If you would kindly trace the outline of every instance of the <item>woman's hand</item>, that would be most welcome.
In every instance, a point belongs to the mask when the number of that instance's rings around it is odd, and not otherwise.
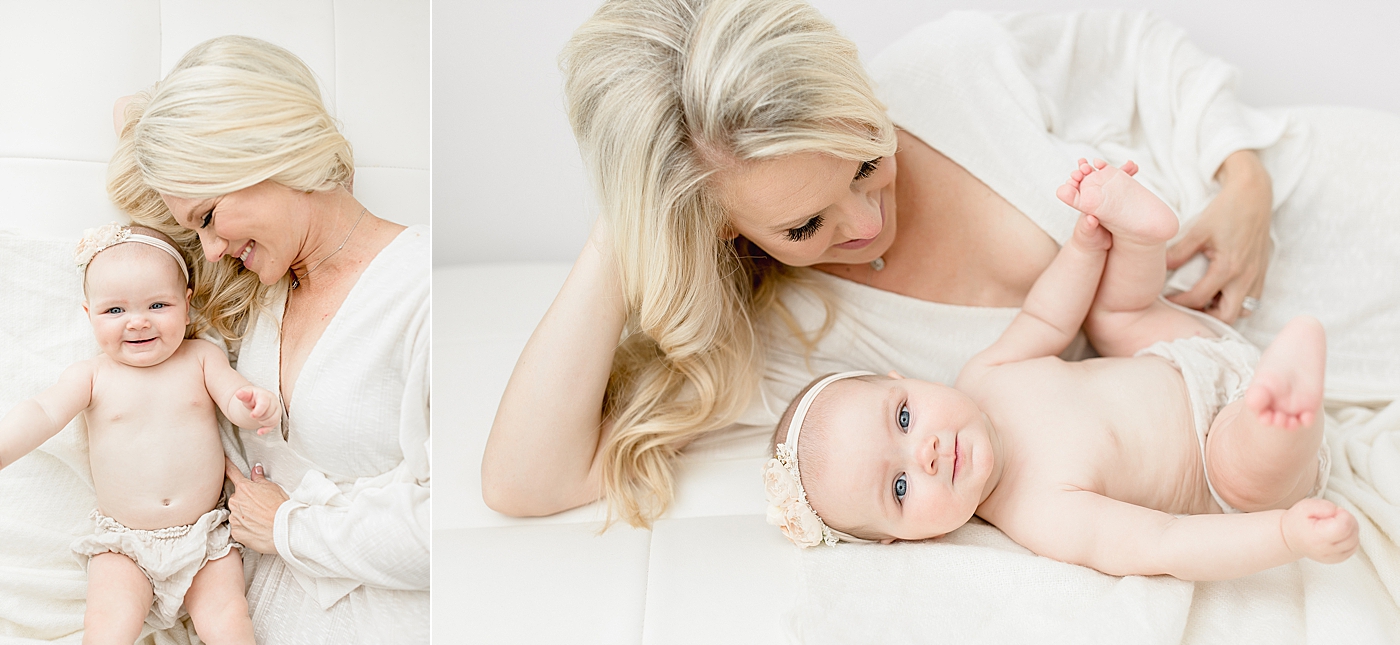
[[[1246,297],[1258,298],[1262,292],[1272,246],[1269,234],[1272,204],[1271,179],[1254,150],[1243,150],[1230,154],[1216,175],[1222,186],[1220,193],[1210,202],[1180,241],[1167,250],[1167,268],[1176,269],[1197,253],[1203,253],[1209,261],[1209,268],[1202,278],[1188,291],[1172,296],[1169,300],[1186,307],[1204,311],[1230,324],[1240,316],[1250,314],[1241,307]]]
[[[289,497],[278,484],[265,479],[261,465],[254,465],[251,479],[244,477],[235,464],[226,458],[226,476],[234,484],[235,492],[227,501],[230,513],[229,522],[233,540],[264,555],[276,553],[273,535],[273,526],[277,510]]]

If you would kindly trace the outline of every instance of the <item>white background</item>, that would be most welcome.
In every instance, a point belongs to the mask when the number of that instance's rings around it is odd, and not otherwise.
[[[573,260],[583,243],[596,211],[566,118],[556,57],[573,30],[591,14],[598,4],[589,0],[518,0],[507,2],[440,0],[433,3],[433,208],[435,266],[472,263]],[[1353,105],[1400,112],[1400,3],[1375,1],[1323,2],[1300,0],[1122,0],[1118,2],[1077,2],[1070,0],[813,0],[813,4],[857,44],[866,60],[915,26],[958,8],[1064,10],[1094,7],[1147,8],[1183,27],[1201,48],[1243,70],[1239,91],[1245,103],[1261,107],[1314,104]]]

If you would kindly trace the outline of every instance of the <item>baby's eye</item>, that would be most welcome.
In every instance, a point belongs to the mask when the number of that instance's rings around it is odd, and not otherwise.
[[[906,405],[901,405],[899,410],[898,419],[898,424],[901,429],[907,433],[908,429],[909,429],[910,415]]]
[[[153,303],[150,308],[153,309],[162,309],[168,306],[164,303]]]
[[[905,474],[900,474],[894,482],[894,493],[897,501],[901,502],[907,491],[907,480]]]
[[[104,313],[109,314],[118,314],[123,313],[124,310],[120,307],[112,307],[104,311]]]

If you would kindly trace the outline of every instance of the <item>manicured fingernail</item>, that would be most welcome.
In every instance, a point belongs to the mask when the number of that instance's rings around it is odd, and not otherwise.
[[[263,467],[261,463],[255,463],[254,468],[254,470],[260,473],[263,471]]]

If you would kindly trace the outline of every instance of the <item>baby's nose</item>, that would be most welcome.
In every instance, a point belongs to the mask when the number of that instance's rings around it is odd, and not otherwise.
[[[138,314],[127,317],[127,328],[133,330],[146,328],[150,326],[150,323],[146,316]]]
[[[939,467],[938,458],[939,454],[938,450],[939,442],[937,436],[932,436],[919,447],[916,457],[924,471],[929,475],[933,475],[937,474]]]

